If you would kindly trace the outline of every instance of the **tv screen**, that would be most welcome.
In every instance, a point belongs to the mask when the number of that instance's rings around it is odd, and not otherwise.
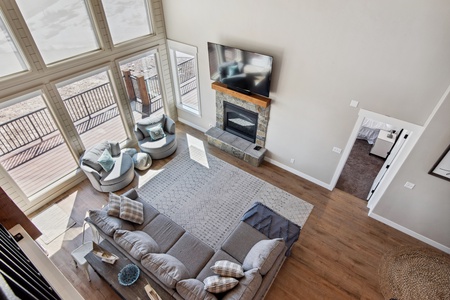
[[[208,42],[208,48],[210,72],[211,79],[226,84],[228,88],[248,94],[253,93],[269,97],[273,58],[270,56],[213,43]]]

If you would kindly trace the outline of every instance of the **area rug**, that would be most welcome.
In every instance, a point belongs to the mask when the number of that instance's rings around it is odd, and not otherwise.
[[[245,212],[256,202],[260,202],[296,224],[302,227],[313,209],[313,205],[242,170],[222,160],[193,146],[181,153],[163,167],[162,171],[139,189],[138,194],[161,212],[176,222],[189,232],[213,248],[217,250],[228,235],[239,222]]]
[[[47,245],[69,229],[77,223],[74,220],[56,204],[54,204],[33,218],[32,219],[33,224],[40,230],[42,234],[39,239],[40,239]]]

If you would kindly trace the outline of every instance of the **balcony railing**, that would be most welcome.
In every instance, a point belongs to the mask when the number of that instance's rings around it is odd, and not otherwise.
[[[11,170],[42,154],[55,148],[63,143],[61,135],[56,133],[57,128],[47,108],[43,108],[1,124],[0,125],[0,157],[14,152],[14,155],[3,160],[2,163],[7,170]],[[112,94],[110,84],[106,83],[69,98],[63,100],[71,118],[79,134],[84,133],[116,117],[119,113]]]

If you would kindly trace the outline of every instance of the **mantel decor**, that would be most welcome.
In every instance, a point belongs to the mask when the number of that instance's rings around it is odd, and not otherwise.
[[[429,172],[429,174],[430,174],[437,177],[450,181],[450,144],[440,157],[436,163],[433,166]]]

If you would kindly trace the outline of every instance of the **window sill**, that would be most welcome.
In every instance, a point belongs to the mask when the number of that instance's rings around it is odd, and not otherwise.
[[[192,108],[182,104],[178,103],[177,106],[178,109],[193,115],[199,117],[201,117],[201,112],[198,110],[192,109]]]

